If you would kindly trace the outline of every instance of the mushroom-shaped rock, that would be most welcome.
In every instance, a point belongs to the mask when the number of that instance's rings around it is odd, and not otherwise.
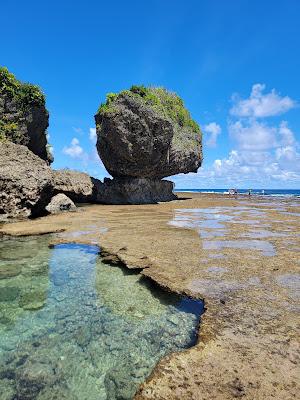
[[[95,116],[97,135],[97,150],[107,170],[114,178],[143,178],[158,179],[180,173],[196,172],[202,162],[202,137],[200,129],[196,122],[192,119],[179,96],[162,88],[134,86],[129,90],[122,91],[118,94],[108,94],[106,103],[102,104]]]
[[[45,98],[38,86],[22,82],[16,79],[14,75],[7,70],[8,69],[0,66],[0,141],[7,140],[17,144],[25,145],[35,154],[47,162],[51,163],[53,159],[51,152],[51,147],[47,142],[47,134],[46,130],[48,126],[49,115],[45,105]]]

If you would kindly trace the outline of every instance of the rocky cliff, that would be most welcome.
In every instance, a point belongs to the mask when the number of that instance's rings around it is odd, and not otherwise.
[[[15,217],[20,217],[39,216],[44,213],[45,207],[49,202],[53,193],[52,172],[46,162],[37,156],[26,147],[22,145],[18,145],[8,141],[0,142],[0,216]]]
[[[0,141],[6,140],[18,144],[24,145],[35,154],[49,163],[53,161],[49,146],[47,142],[47,137],[46,130],[48,126],[49,115],[45,105],[45,97],[37,86],[31,84],[19,82],[5,67],[0,67]]]

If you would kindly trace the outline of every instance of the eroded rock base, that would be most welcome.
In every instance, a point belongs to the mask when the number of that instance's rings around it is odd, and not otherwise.
[[[116,178],[112,179],[105,179],[102,187],[97,196],[97,202],[105,204],[148,204],[176,200],[177,196],[173,192],[173,182],[165,180],[155,180],[143,178],[131,179],[133,178]]]

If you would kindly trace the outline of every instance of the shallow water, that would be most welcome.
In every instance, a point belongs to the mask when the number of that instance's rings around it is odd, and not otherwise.
[[[96,400],[109,399],[131,399],[140,383],[144,381],[160,358],[169,353],[189,347],[195,343],[200,314],[204,310],[201,302],[182,298],[164,292],[139,275],[120,268],[105,265],[98,255],[99,247],[82,245],[59,245],[52,249],[48,248],[49,237],[7,240],[0,241],[0,400],[53,399]]]
[[[247,250],[251,249],[256,250],[260,250],[264,256],[275,256],[276,252],[274,246],[270,243],[264,240],[225,240],[221,241],[215,240],[209,241],[203,240],[203,248],[207,250],[220,250],[224,248],[246,249]]]

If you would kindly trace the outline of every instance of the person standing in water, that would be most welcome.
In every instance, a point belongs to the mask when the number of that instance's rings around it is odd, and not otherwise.
[[[248,189],[248,194],[250,197],[252,190],[251,189]]]

